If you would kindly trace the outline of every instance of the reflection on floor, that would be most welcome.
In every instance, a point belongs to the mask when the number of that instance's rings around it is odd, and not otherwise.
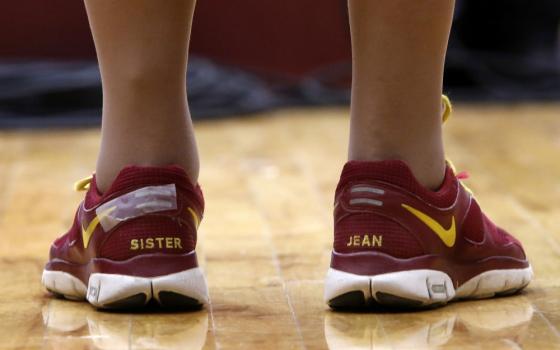
[[[347,111],[342,109],[286,110],[259,117],[203,123],[197,126],[203,162],[201,180],[207,201],[206,217],[201,227],[200,260],[208,278],[212,305],[200,311],[167,313],[154,308],[135,313],[97,312],[85,303],[53,299],[39,286],[40,275],[51,241],[68,227],[81,196],[70,191],[72,182],[91,172],[97,149],[97,130],[75,130],[0,132],[0,349],[31,348],[66,349],[375,349],[415,349],[438,348],[482,349],[560,349],[560,222],[560,161],[560,105],[508,107],[460,107],[446,129],[448,153],[460,170],[468,169],[472,178],[467,182],[490,215],[524,241],[537,278],[523,294],[508,298],[454,303],[444,308],[414,313],[338,313],[328,310],[322,302],[322,279],[328,265],[331,235],[331,206],[333,190],[346,153]]]
[[[49,301],[42,309],[43,322],[46,329],[44,338],[46,347],[52,349],[76,349],[87,348],[91,345],[97,349],[127,349],[131,348],[160,349],[202,349],[205,343],[208,330],[208,311],[202,310],[197,312],[158,314],[158,310],[148,310],[148,313],[123,315],[118,313],[97,312],[86,303],[70,302],[54,299]]]
[[[444,346],[463,348],[467,347],[476,348],[505,348],[514,344],[523,344],[526,331],[533,317],[534,310],[529,300],[524,296],[497,299],[491,303],[480,302],[459,304],[428,316],[422,313],[407,316],[407,323],[398,320],[398,314],[359,314],[327,313],[325,319],[325,338],[330,349],[419,349]]]
[[[491,303],[464,303],[451,308],[433,313],[419,313],[407,315],[405,324],[399,320],[399,314],[353,313],[342,313],[324,312],[324,336],[329,349],[421,349],[446,345],[464,348],[466,342],[471,348],[505,348],[514,344],[522,344],[534,314],[534,310],[529,300],[523,295],[518,297],[497,299]],[[202,349],[206,341],[208,330],[208,310],[184,313],[160,313],[155,309],[149,309],[147,313],[122,315],[124,314],[98,312],[84,303],[76,303],[53,299],[48,301],[42,309],[43,322],[46,330],[44,337],[46,347],[50,349],[82,349],[92,345],[97,349],[127,349],[132,348],[161,349]]]

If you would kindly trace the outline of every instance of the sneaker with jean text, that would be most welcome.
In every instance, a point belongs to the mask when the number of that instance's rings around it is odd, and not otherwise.
[[[533,275],[532,270],[520,242],[492,222],[481,210],[471,191],[463,185],[460,177],[448,161],[443,182],[438,191],[431,191],[420,184],[406,164],[400,160],[374,161],[349,161],[344,167],[335,193],[334,224],[334,243],[330,265],[325,284],[325,301],[333,308],[376,306],[403,307],[424,307],[441,305],[456,299],[482,298],[515,293],[527,286]],[[448,100],[444,99],[447,112],[451,109]]]

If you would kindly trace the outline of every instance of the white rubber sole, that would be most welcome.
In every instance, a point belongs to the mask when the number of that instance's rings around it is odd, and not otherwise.
[[[72,300],[86,300],[97,308],[129,308],[140,307],[146,304],[153,298],[161,305],[167,307],[195,307],[208,303],[208,293],[206,281],[200,267],[191,269],[167,275],[155,277],[140,277],[114,274],[94,273],[90,276],[87,288],[82,281],[67,272],[43,270],[42,284],[50,291]]]
[[[451,279],[446,273],[435,270],[413,270],[389,273],[372,276],[365,276],[348,273],[330,268],[326,276],[324,298],[327,304],[333,308],[358,307],[374,304],[401,307],[425,307],[445,304],[453,300],[462,299],[478,299],[515,293],[527,286],[533,275],[531,266],[524,269],[515,269],[493,270],[487,271],[472,278],[455,290]]]

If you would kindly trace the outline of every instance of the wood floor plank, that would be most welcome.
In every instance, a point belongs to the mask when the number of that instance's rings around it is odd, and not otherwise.
[[[72,182],[88,175],[94,167],[98,143],[97,129],[25,131],[0,131],[0,334],[0,349],[177,349],[181,348],[206,349],[412,349],[560,349],[560,161],[560,104],[505,106],[457,106],[454,117],[445,126],[447,153],[459,170],[468,170],[472,177],[466,181],[488,214],[523,242],[537,277],[524,294],[508,298],[457,303],[441,309],[412,313],[341,313],[330,311],[322,301],[322,287],[331,249],[333,192],[347,152],[348,114],[347,108],[291,109],[236,119],[196,124],[202,162],[201,180],[207,204],[200,232],[199,259],[207,275],[212,305],[197,312],[165,313],[155,310],[137,313],[100,313],[84,303],[52,299],[40,286],[40,275],[51,241],[66,230],[83,195],[72,191]]]

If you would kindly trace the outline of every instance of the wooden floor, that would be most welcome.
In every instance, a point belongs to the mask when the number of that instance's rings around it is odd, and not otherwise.
[[[472,178],[467,182],[491,217],[522,239],[537,276],[524,294],[508,298],[456,303],[440,309],[415,313],[336,313],[328,310],[322,300],[323,277],[328,266],[331,241],[331,207],[333,191],[346,155],[347,109],[284,110],[263,116],[197,124],[203,163],[201,180],[207,201],[205,220],[201,227],[200,259],[209,281],[211,305],[202,311],[187,313],[163,313],[155,311],[134,314],[97,312],[86,303],[53,300],[40,286],[40,275],[52,240],[68,228],[82,195],[71,191],[73,181],[91,173],[98,145],[98,130],[0,132],[0,349],[33,348],[62,349],[303,349],[411,349],[436,348],[486,349],[560,349],[560,105],[508,107],[458,107],[454,117],[445,128],[448,155],[460,170],[468,170]]]

